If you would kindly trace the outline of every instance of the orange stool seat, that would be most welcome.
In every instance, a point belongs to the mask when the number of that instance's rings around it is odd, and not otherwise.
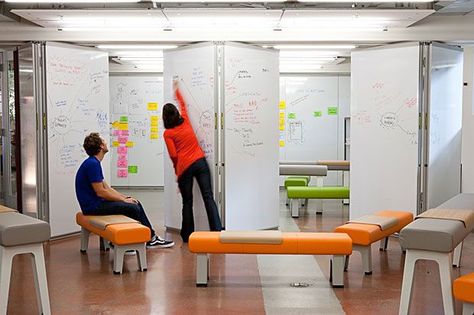
[[[474,273],[470,273],[470,274],[465,275],[458,278],[454,281],[453,288],[453,293],[456,299],[457,299],[461,301],[470,303],[474,303]]]
[[[397,224],[387,229],[383,230],[377,225],[374,224],[348,223],[338,227],[333,231],[347,234],[351,237],[353,244],[353,249],[360,252],[362,256],[364,272],[367,274],[372,274],[371,244],[382,240],[380,248],[382,250],[386,250],[388,242],[388,237],[393,234],[400,231],[404,227],[413,221],[413,213],[408,211],[398,211],[386,210],[384,211],[379,211],[374,214],[377,216],[388,217],[397,219]],[[346,269],[347,267],[348,261],[346,261]]]
[[[76,215],[76,223],[81,226],[81,252],[86,252],[88,248],[88,243],[90,232],[101,237],[101,249],[109,247],[102,240],[107,240],[113,244],[114,256],[114,261],[113,272],[116,274],[121,274],[123,270],[123,260],[125,252],[132,250],[136,251],[140,271],[144,271],[147,270],[146,254],[146,243],[151,239],[151,233],[149,228],[139,223],[129,223],[109,224],[102,229],[92,224],[89,220],[89,216],[81,214],[83,213],[79,211]],[[114,217],[124,217],[119,215]]]

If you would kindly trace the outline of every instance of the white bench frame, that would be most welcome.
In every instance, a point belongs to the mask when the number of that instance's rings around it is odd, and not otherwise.
[[[33,258],[32,263],[39,313],[39,314],[50,315],[51,312],[46,273],[45,262],[43,248],[43,243],[32,244],[13,246],[0,246],[0,314],[7,314],[9,291],[13,257],[19,254],[32,254]]]
[[[344,287],[344,267],[345,255],[334,255],[330,262],[330,281],[333,287]],[[207,286],[209,278],[210,270],[210,261],[208,253],[197,253],[196,260],[196,286]],[[298,255],[300,254],[283,253],[279,254],[292,255]],[[231,253],[218,253],[221,254],[233,254]],[[254,253],[243,253],[246,254],[256,254]]]
[[[123,263],[125,252],[129,250],[135,250],[137,253],[137,260],[140,271],[146,271],[147,269],[146,247],[146,243],[137,243],[133,244],[119,245],[113,243],[113,250],[114,254],[113,259],[113,274],[122,274],[123,270]],[[84,253],[88,250],[89,237],[91,232],[85,228],[81,226],[81,252]],[[108,249],[108,245],[103,240],[100,236],[100,248],[106,250]]]

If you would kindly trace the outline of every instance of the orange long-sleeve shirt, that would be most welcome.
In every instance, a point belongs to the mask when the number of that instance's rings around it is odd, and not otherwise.
[[[198,141],[195,134],[188,116],[186,104],[182,95],[178,88],[175,93],[175,97],[179,105],[181,115],[185,121],[180,125],[170,129],[166,129],[164,133],[164,138],[169,154],[174,166],[176,175],[178,178],[196,161],[205,156],[203,151],[199,145]]]

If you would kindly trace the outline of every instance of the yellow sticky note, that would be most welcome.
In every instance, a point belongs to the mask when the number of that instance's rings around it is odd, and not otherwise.
[[[120,122],[119,121],[115,121],[112,123],[112,127],[115,129],[118,129],[120,124]]]
[[[155,116],[150,116],[150,121],[153,122],[158,122],[158,116],[154,115]]]
[[[158,121],[151,121],[150,124],[152,127],[157,127],[158,125]]]
[[[279,126],[279,130],[282,131],[286,130],[285,129],[285,125],[283,124]]]
[[[147,105],[147,109],[150,111],[154,111],[158,110],[158,103],[154,102],[149,102]]]
[[[285,117],[285,112],[280,112],[279,115],[280,119],[284,119]]]
[[[150,129],[150,133],[158,133],[158,127],[151,127]]]
[[[130,148],[130,147],[134,147],[134,142],[132,141],[127,141],[125,145]]]
[[[150,135],[150,139],[155,140],[153,139],[158,139],[159,138],[159,134],[157,133],[151,133]]]
[[[119,146],[119,142],[117,141],[113,141],[112,144],[113,147],[118,147]]]
[[[286,101],[282,100],[279,102],[279,108],[281,109],[285,109],[286,107]]]
[[[128,130],[128,123],[119,123],[118,128],[120,130]]]
[[[284,125],[285,123],[285,122],[284,118],[280,118],[279,123],[280,125]]]
[[[279,146],[282,147],[286,146],[285,145],[285,141],[284,140],[280,140],[279,142]]]

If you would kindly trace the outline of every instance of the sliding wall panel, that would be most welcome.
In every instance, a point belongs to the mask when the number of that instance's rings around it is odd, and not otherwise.
[[[459,193],[461,188],[461,147],[463,75],[463,53],[461,49],[435,43],[431,45],[430,58],[430,73],[429,121],[428,163],[426,183],[427,187],[426,209],[435,207]]]
[[[179,80],[179,86],[186,102],[189,116],[200,145],[204,151],[210,168],[214,191],[216,191],[217,181],[216,170],[217,156],[216,111],[216,92],[215,88],[216,68],[215,46],[211,43],[206,43],[164,52],[164,103],[170,102],[177,105],[173,92],[172,84],[174,79]],[[165,219],[165,226],[177,229],[181,228],[181,220],[182,200],[173,166],[170,159],[166,147],[164,153],[164,161],[165,173],[164,177],[165,187],[165,197],[164,201],[166,210]],[[196,230],[208,229],[209,225],[203,201],[196,181],[194,181],[193,200],[195,224]]]
[[[351,185],[350,218],[356,217],[385,209],[404,210],[416,213],[418,196],[419,124],[418,125],[419,109],[420,51],[419,44],[394,45],[381,48],[356,51],[352,53],[351,66],[351,162],[350,181]]]
[[[278,112],[279,94],[279,74],[278,51],[260,49],[252,46],[227,43],[224,46],[224,117],[225,213],[225,225],[227,230],[258,229],[273,228],[278,226],[279,210],[278,160],[279,150],[279,116]]]

